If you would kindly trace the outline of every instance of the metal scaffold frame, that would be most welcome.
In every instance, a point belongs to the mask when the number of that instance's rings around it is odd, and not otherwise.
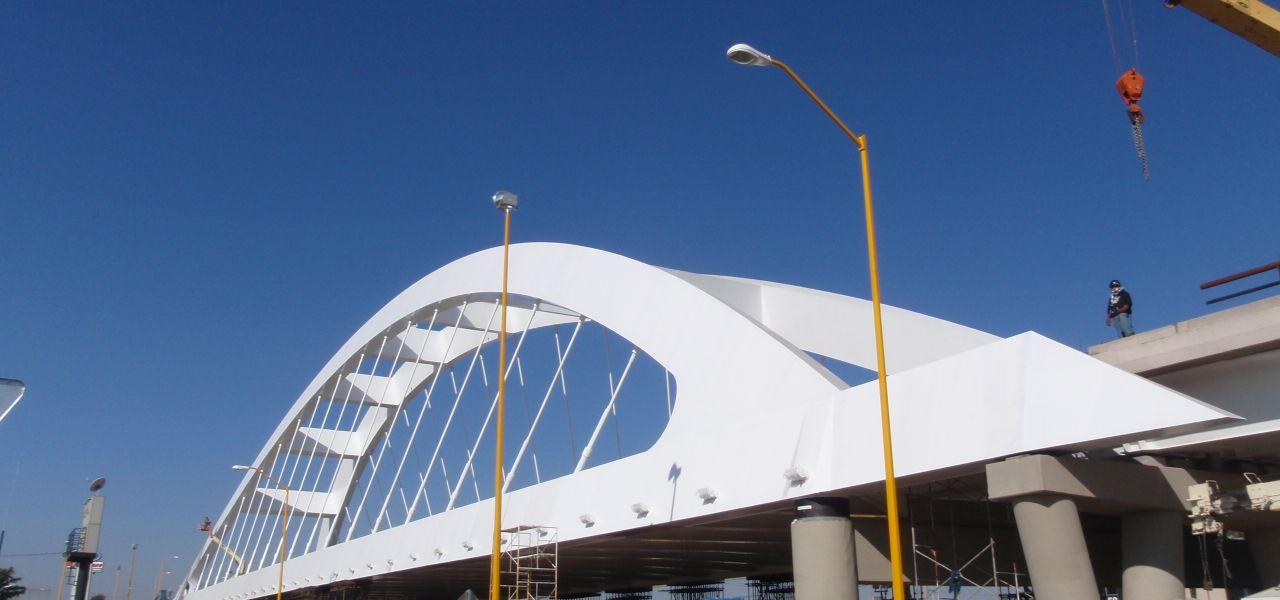
[[[555,527],[520,525],[502,530],[503,549],[502,576],[504,596],[507,600],[539,600],[554,599],[558,597],[558,533]]]
[[[722,598],[724,591],[724,582],[716,582],[714,583],[688,584],[670,586],[668,589],[669,596],[674,600],[713,600]]]
[[[748,596],[750,600],[794,600],[794,583],[791,579],[775,578],[761,578],[748,580]]]

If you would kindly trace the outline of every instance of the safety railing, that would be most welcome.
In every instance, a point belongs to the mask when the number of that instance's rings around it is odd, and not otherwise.
[[[1204,290],[1222,285],[1253,276],[1273,271],[1280,275],[1280,262],[1275,262],[1257,267],[1200,284],[1200,289]],[[1206,301],[1206,304],[1213,304],[1242,296],[1276,286],[1280,286],[1280,279],[1252,287],[1215,298]]]

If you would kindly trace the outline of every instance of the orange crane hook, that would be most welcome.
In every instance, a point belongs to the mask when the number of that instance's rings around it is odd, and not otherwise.
[[[1117,81],[1115,86],[1128,108],[1128,113],[1131,123],[1135,125],[1142,124],[1145,119],[1144,115],[1138,103],[1142,96],[1145,79],[1135,68],[1131,69],[1123,73]]]

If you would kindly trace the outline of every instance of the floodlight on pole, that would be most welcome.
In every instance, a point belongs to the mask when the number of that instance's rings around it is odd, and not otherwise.
[[[248,471],[255,471],[261,476],[280,488],[284,490],[284,499],[282,507],[283,519],[281,536],[280,557],[280,564],[277,589],[277,600],[282,600],[284,568],[288,553],[287,548],[287,534],[288,522],[291,517],[290,510],[290,496],[291,488],[272,477],[267,471],[259,467],[243,465],[232,465],[231,470]]]
[[[904,582],[897,491],[894,470],[883,331],[877,255],[867,142],[866,135],[855,134],[788,65],[746,44],[735,44],[728,49],[727,56],[734,63],[746,66],[775,66],[783,70],[855,144],[860,155],[869,269],[880,405],[881,427],[885,473],[886,513],[889,537],[893,598],[906,598]]]
[[[739,43],[730,47],[726,53],[728,58],[735,63],[746,66],[762,66],[760,67],[772,66],[774,62],[770,56],[762,52],[747,44]]]
[[[501,547],[502,497],[504,481],[504,450],[506,358],[509,256],[511,220],[511,213],[518,208],[518,196],[505,190],[496,192],[492,198],[496,208],[503,213],[504,228],[503,239],[503,256],[500,329],[499,338],[498,397],[496,406],[494,495],[494,505],[492,543],[492,551],[490,561],[489,599],[499,599],[501,589],[500,552]]]

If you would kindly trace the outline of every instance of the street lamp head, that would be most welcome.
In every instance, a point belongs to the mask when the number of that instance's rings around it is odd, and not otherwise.
[[[518,198],[516,194],[503,190],[495,193],[492,198],[495,205],[499,210],[506,211],[511,211],[517,209],[518,205]]]
[[[230,469],[235,470],[246,471],[257,470],[255,467],[244,465],[233,465]]]
[[[735,63],[746,66],[756,66],[763,67],[772,66],[774,62],[770,56],[758,50],[747,44],[739,43],[730,47],[727,52],[727,57]]]

